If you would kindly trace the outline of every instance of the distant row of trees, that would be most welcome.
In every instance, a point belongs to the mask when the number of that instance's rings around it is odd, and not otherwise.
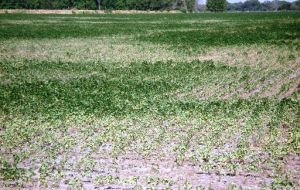
[[[114,10],[151,10],[184,9],[193,9],[195,2],[195,0],[0,0],[0,8],[3,9],[93,9]]]
[[[0,0],[0,9],[91,9],[114,10],[174,10],[174,9],[186,11],[197,11],[206,9],[212,11],[221,11],[225,10],[232,11],[261,11],[284,10],[300,10],[300,0],[298,0],[292,3],[284,1],[273,0],[261,3],[257,0],[247,0],[243,3],[229,3],[224,0],[207,0],[206,6],[204,5],[199,5],[197,0]]]
[[[282,1],[267,1],[260,3],[260,1],[258,0],[246,0],[243,4],[242,2],[236,3],[228,3],[227,6],[227,10],[230,11],[265,11],[284,10],[300,10],[300,0],[295,1],[291,3],[292,2]]]

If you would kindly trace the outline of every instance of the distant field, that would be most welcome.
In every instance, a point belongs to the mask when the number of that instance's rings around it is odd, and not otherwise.
[[[300,12],[285,13],[229,13],[207,14],[108,14],[99,15],[0,14],[0,189],[136,189],[300,189]]]

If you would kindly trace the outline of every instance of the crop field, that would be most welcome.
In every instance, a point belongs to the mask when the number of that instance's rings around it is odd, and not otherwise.
[[[279,13],[153,14],[76,14],[67,15],[41,14],[0,14],[0,189],[200,189],[300,189],[300,12]]]

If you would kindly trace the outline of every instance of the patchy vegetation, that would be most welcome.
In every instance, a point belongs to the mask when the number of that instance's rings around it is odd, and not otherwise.
[[[8,189],[12,188],[91,189],[95,188],[172,189],[176,188],[197,189],[235,189],[239,188],[266,189],[300,189],[300,165],[299,86],[300,82],[299,37],[300,13],[193,14],[117,15],[32,15],[12,14],[0,15],[0,186]]]

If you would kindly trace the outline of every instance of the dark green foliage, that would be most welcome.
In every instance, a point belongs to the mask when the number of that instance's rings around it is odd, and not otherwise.
[[[140,37],[144,40],[148,40],[153,42],[164,43],[169,44],[175,47],[180,47],[185,50],[190,49],[197,48],[200,46],[210,46],[242,44],[266,44],[289,44],[290,40],[299,38],[299,26],[292,24],[279,24],[275,22],[261,26],[251,23],[253,24],[247,23],[239,24],[228,29],[227,26],[223,26],[213,27],[212,31],[208,32],[201,30],[176,32],[170,31],[162,32],[164,33],[154,34],[149,37]],[[287,33],[288,30],[291,33]]]
[[[133,19],[138,22],[123,23],[119,15],[80,15],[82,21],[87,21],[86,23],[78,22],[70,15],[66,15],[60,23],[54,25],[46,22],[50,15],[0,15],[0,21],[8,19],[15,21],[29,21],[34,23],[32,25],[24,24],[4,23],[0,25],[0,39],[9,39],[13,38],[24,39],[39,39],[44,38],[51,39],[71,37],[78,37],[83,38],[109,36],[112,35],[134,35],[137,39],[163,44],[167,43],[175,47],[182,47],[182,50],[202,46],[215,46],[225,44],[250,44],[257,43],[280,44],[290,44],[295,42],[291,41],[299,38],[299,26],[297,22],[280,23],[280,19],[296,19],[300,17],[300,12],[293,12],[284,14],[268,13],[241,14],[237,17],[235,14],[228,14],[220,13],[212,15],[210,14],[195,14],[191,15],[175,14],[169,15],[165,14],[145,15],[125,15],[129,19]],[[201,19],[213,19],[228,20],[235,23],[228,29],[227,20],[217,25],[212,25],[209,23],[198,23],[192,24],[187,23],[188,19],[192,19],[201,21]],[[155,32],[148,36],[148,31],[162,29],[166,31]],[[191,31],[169,31],[176,29],[187,29],[195,29]],[[50,19],[60,18],[60,15],[52,15]],[[89,18],[84,17],[92,17],[95,23],[89,23]],[[148,24],[154,20],[159,23],[156,24]],[[208,27],[212,30],[209,31],[201,30]],[[104,20],[111,23],[102,23]],[[264,25],[259,24],[265,21]]]
[[[252,11],[259,10],[261,7],[261,5],[259,1],[257,0],[248,0],[244,2],[242,6],[242,9],[245,11]]]
[[[22,9],[20,8],[29,9],[70,9],[74,8],[79,9],[99,9],[99,8],[108,10],[113,9],[121,10],[122,9],[127,9],[150,10],[155,10],[170,9],[173,2],[173,0],[103,0],[99,1],[91,0],[75,0],[77,1],[71,0],[32,0],[4,0],[0,2],[0,8],[11,9]]]
[[[274,1],[266,1],[262,2],[255,0],[248,0],[244,2],[232,3],[228,3],[227,6],[227,10],[230,11],[275,11],[275,6]],[[278,10],[299,10],[300,8],[300,6],[296,3],[300,0],[292,2],[284,1],[278,1],[278,6],[279,4]]]
[[[69,9],[73,8],[82,9],[96,9],[96,3],[92,0],[43,0],[4,0],[0,2],[0,8],[5,9]]]
[[[226,10],[226,6],[227,6],[226,0],[207,0],[207,4],[206,5],[208,10],[212,12],[221,12],[225,10]]]
[[[279,6],[278,10],[291,10],[291,3],[285,2]]]
[[[92,77],[64,82],[56,80],[30,82],[16,79],[15,85],[1,85],[0,104],[2,110],[8,113],[16,112],[26,114],[46,113],[52,115],[73,113],[80,112],[103,114],[111,114],[115,115],[133,113],[145,113],[152,109],[158,108],[158,111],[166,113],[176,109],[165,94],[173,91],[185,85],[189,78],[199,76],[208,76],[209,74],[226,71],[226,67],[219,69],[209,62],[200,63],[198,62],[188,64],[184,63],[177,64],[174,66],[170,63],[160,63],[150,64],[146,63],[132,63],[129,68],[112,68],[103,66],[101,63],[91,63],[84,66],[76,64],[72,64],[72,71],[78,70],[90,72],[95,71],[106,74],[106,77]],[[36,63],[29,61],[24,64],[20,69],[24,71],[33,69],[38,70],[48,70],[53,73],[53,69],[66,70],[71,69],[69,63],[50,63],[46,62]],[[2,63],[2,67],[8,72],[13,72],[16,68],[10,67],[10,62]],[[153,78],[157,78],[162,75],[166,75],[165,79],[152,81],[144,81],[140,79],[149,77]],[[144,106],[139,109],[134,109],[135,105],[143,102]],[[48,69],[44,65],[52,65]],[[171,69],[172,73],[167,74]],[[170,105],[165,107],[162,105]]]
[[[2,0],[0,3],[0,8],[5,9],[92,9],[115,10],[167,10],[176,9],[186,11],[182,1],[178,1],[177,6],[173,6],[176,0],[100,0],[50,0]],[[227,11],[271,11],[275,10],[274,3],[273,1],[260,2],[255,0],[248,0],[244,2],[235,3],[223,3],[226,1],[218,0],[208,0],[207,5],[211,11],[223,11],[227,4]],[[300,10],[299,0],[294,2],[279,1],[279,10]],[[188,11],[195,11],[195,0],[186,0],[187,6]],[[212,8],[217,6],[221,6],[218,8]]]

